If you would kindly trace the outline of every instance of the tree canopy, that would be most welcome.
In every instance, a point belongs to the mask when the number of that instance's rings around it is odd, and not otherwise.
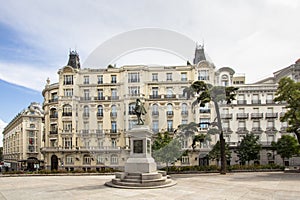
[[[254,160],[258,159],[259,153],[261,149],[261,145],[259,143],[259,136],[257,136],[253,134],[246,134],[245,136],[238,147],[237,153],[240,161],[242,162],[240,163],[244,163],[247,161],[249,165],[250,160]]]
[[[287,131],[295,134],[297,138],[299,145],[300,143],[300,82],[296,82],[290,78],[289,77],[285,77],[280,80],[279,83],[274,101],[279,103],[284,102],[288,103],[287,104],[287,112],[279,119],[283,122],[287,122],[289,126],[288,125]]]
[[[282,135],[282,136],[277,142],[273,142],[272,145],[277,152],[277,154],[279,154],[283,160],[283,163],[285,158],[289,159],[290,158],[294,155],[298,154],[299,152],[299,145],[297,141],[293,136],[287,135]]]
[[[153,143],[152,148],[152,155],[154,159],[158,162],[161,162],[166,163],[167,167],[169,163],[172,163],[176,161],[181,155],[182,154],[181,149],[181,145],[180,141],[176,138],[171,138],[168,132],[162,133],[164,134],[159,133]]]
[[[220,161],[219,160],[221,159],[220,148],[220,141],[217,141],[217,142],[209,153],[208,155],[209,159],[214,160]],[[231,157],[231,151],[229,150],[229,146],[227,143],[225,146],[225,150],[226,160],[229,160]]]

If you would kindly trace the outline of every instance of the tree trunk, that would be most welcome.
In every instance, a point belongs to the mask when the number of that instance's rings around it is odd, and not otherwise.
[[[300,132],[296,131],[298,132],[295,132],[296,138],[297,136],[298,144],[300,144]]]
[[[218,130],[219,128],[220,134],[220,146],[221,162],[221,167],[220,174],[226,174],[226,163],[225,146],[225,140],[223,134],[222,126],[221,122],[221,118],[220,114],[219,107],[218,103],[214,101],[214,105],[216,110],[217,118]]]

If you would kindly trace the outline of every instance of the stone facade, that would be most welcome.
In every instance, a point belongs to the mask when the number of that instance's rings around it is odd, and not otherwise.
[[[37,103],[31,103],[28,108],[19,113],[4,129],[3,134],[3,149],[4,165],[7,170],[27,170],[31,171],[36,170],[43,167],[43,157],[40,151],[40,148],[43,147],[43,143],[42,139],[44,127],[43,118],[43,111],[41,105]]]
[[[147,110],[147,114],[143,117],[154,133],[167,131],[171,133],[175,133],[178,125],[193,122],[199,123],[199,130],[197,134],[202,133],[206,134],[210,127],[205,122],[209,123],[215,120],[215,111],[212,104],[208,104],[203,108],[198,106],[192,107],[193,100],[183,96],[183,90],[197,80],[202,80],[213,85],[232,86],[239,87],[236,100],[230,106],[221,104],[221,112],[225,137],[231,148],[235,148],[247,132],[252,132],[260,136],[260,141],[263,145],[266,152],[262,152],[261,163],[275,162],[268,149],[272,141],[276,141],[282,134],[286,134],[285,129],[288,124],[279,122],[279,118],[285,111],[285,104],[274,104],[273,99],[279,79],[284,76],[294,77],[296,64],[274,73],[274,77],[269,78],[253,84],[245,84],[245,75],[235,76],[235,71],[228,67],[216,68],[213,63],[206,60],[201,60],[194,65],[178,66],[159,66],[153,67],[141,65],[125,66],[118,68],[110,66],[104,69],[81,69],[77,52],[70,52],[70,58],[75,62],[70,62],[73,66],[68,65],[63,67],[58,71],[59,79],[58,83],[50,84],[49,80],[43,91],[44,101],[43,107],[45,111],[45,146],[42,150],[45,160],[45,168],[50,169],[60,169],[65,168],[69,170],[80,169],[100,169],[104,167],[123,168],[130,151],[128,131],[131,130],[137,119],[133,109],[137,98],[141,100]],[[183,157],[175,164],[182,165],[191,165],[208,164],[206,155],[218,139],[219,135],[213,135],[210,142],[197,143],[194,151]],[[192,138],[185,138],[182,143],[182,150],[191,150]],[[234,155],[230,162],[237,165],[237,159]],[[205,59],[205,56],[197,56]]]

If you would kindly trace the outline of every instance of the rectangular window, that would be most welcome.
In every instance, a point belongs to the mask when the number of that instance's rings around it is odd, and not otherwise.
[[[115,75],[111,75],[111,83],[117,83],[117,76]]]
[[[157,120],[153,120],[152,123],[152,130],[154,133],[158,133],[159,131],[159,121]]]
[[[140,77],[138,72],[134,72],[132,73],[128,73],[128,82],[131,83],[136,83],[140,82]]]
[[[113,155],[112,157],[111,155],[111,164],[118,164],[118,156],[117,155]]]
[[[104,100],[103,89],[99,89],[98,88],[97,93],[98,98],[96,99],[100,100]]]
[[[181,160],[182,164],[189,164],[189,156],[182,156]]]
[[[64,149],[72,149],[72,137],[68,138],[62,138],[63,142],[63,145]]]
[[[181,75],[181,81],[187,81],[187,73],[186,72],[182,72]]]
[[[66,164],[74,164],[74,157],[72,156],[67,156],[66,159]]]
[[[188,147],[188,139],[184,138],[181,143],[181,148],[183,149],[187,149]]]
[[[208,118],[200,118],[200,123],[199,124],[200,130],[207,130],[209,126],[210,122],[210,119]]]
[[[103,84],[103,75],[98,75],[97,78],[97,83],[99,84]]]
[[[64,85],[73,85],[73,75],[64,75]]]
[[[97,158],[97,164],[104,164],[105,162],[105,157],[101,155],[98,155]]]
[[[89,84],[89,76],[84,76],[84,80],[83,84]]]
[[[111,88],[111,93],[112,99],[116,99],[117,97],[117,89],[113,88],[112,90]]]
[[[172,73],[167,73],[166,76],[166,80],[168,81],[172,81]]]
[[[188,120],[184,119],[183,119],[181,123],[182,124],[188,124]]]
[[[73,89],[64,89],[64,96],[67,97],[72,97],[73,95]]]
[[[158,81],[158,74],[157,73],[153,73],[152,76],[152,81]]]
[[[113,133],[117,133],[117,125],[116,121],[112,121],[111,124],[111,128]]]
[[[129,130],[130,130],[134,127],[133,126],[137,124],[137,120],[129,120],[128,129]]]
[[[84,100],[90,100],[90,93],[89,89],[84,89]]]
[[[132,96],[139,96],[140,94],[140,86],[131,86],[133,87],[128,87],[129,91],[129,95]]]
[[[173,120],[167,120],[167,131],[169,132],[173,132],[174,131],[173,128]]]
[[[198,75],[198,80],[209,80],[209,70],[199,70]]]
[[[63,128],[64,132],[71,132],[72,130],[72,122],[68,121],[64,122],[63,123]]]
[[[157,97],[158,97],[158,87],[152,87],[152,94],[154,98]]]
[[[117,143],[116,139],[111,139],[111,144],[113,149],[116,149],[117,147]]]

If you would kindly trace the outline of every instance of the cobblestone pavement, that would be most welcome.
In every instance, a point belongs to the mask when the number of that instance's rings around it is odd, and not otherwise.
[[[104,183],[111,180],[114,176],[110,175],[94,176],[38,176],[16,177],[0,177],[0,199],[16,200],[19,199],[41,199],[45,200],[50,199],[77,200],[92,199],[103,200],[107,199],[111,200],[128,199],[132,200],[139,199],[179,200],[183,199],[186,200],[225,199],[230,200],[241,199],[245,200],[250,199],[276,199],[280,200],[289,199],[300,199],[300,173],[266,172],[258,173],[237,173],[224,175],[214,174],[199,174],[173,175],[172,178],[177,181],[177,185],[168,188],[156,189],[117,189],[104,186]]]

